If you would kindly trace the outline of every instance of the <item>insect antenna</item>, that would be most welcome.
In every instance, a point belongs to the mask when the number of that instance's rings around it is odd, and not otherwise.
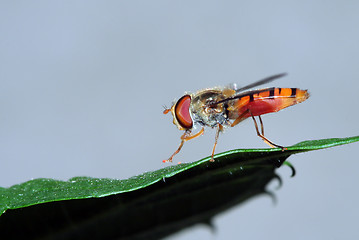
[[[163,114],[167,114],[171,109],[166,106],[167,105],[162,105],[162,106],[164,109]]]

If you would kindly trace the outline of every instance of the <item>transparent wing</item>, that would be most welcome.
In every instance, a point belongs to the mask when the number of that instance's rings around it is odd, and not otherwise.
[[[251,88],[265,84],[275,80],[288,74],[286,73],[282,73],[280,74],[274,75],[263,79],[248,85],[238,89],[236,89],[236,95],[230,97],[217,102],[211,103],[210,102],[210,106],[214,106],[219,104],[222,103],[236,99],[241,98],[245,96],[261,92],[269,90],[267,89],[262,89],[249,91],[243,92],[244,91]]]
[[[248,89],[268,83],[282,77],[287,75],[287,73],[283,73],[275,75],[274,75],[263,79],[248,85],[238,89],[236,89],[237,94],[238,93],[244,91]]]

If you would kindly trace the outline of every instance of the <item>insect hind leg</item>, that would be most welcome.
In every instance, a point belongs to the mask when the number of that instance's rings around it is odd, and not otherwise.
[[[261,126],[261,135],[264,136],[264,127],[263,122],[260,115],[258,116]]]
[[[259,130],[258,125],[254,116],[250,110],[249,111],[254,122],[255,128],[258,136],[266,143],[270,146],[273,147],[277,147],[282,149],[282,151],[287,150],[287,148],[276,144],[274,143],[264,136],[264,127],[263,122],[260,115],[258,116],[261,126],[261,132],[259,132]]]

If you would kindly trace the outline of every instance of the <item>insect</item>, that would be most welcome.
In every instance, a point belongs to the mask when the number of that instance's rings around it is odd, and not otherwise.
[[[186,94],[173,104],[171,108],[165,108],[164,114],[171,112],[173,116],[173,122],[180,130],[184,130],[179,147],[165,162],[172,162],[173,157],[180,151],[185,142],[198,137],[204,133],[204,127],[207,126],[212,128],[216,128],[215,142],[212,150],[211,161],[214,161],[214,154],[220,132],[229,127],[233,127],[247,118],[252,118],[258,136],[271,147],[280,147],[283,151],[287,148],[274,143],[264,136],[264,127],[261,115],[277,111],[304,101],[309,98],[309,94],[307,90],[303,90],[296,88],[279,88],[275,87],[252,90],[247,90],[257,86],[268,83],[286,75],[286,73],[271,76],[241,88],[236,88],[235,86],[220,88],[212,88],[201,90],[193,94]],[[193,135],[192,131],[200,125],[201,130]],[[261,131],[260,131],[255,117],[259,119]]]

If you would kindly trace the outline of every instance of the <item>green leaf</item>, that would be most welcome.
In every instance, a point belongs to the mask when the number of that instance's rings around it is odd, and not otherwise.
[[[124,180],[77,177],[64,181],[49,179],[36,179],[7,188],[0,188],[0,232],[4,235],[23,237],[27,239],[38,238],[85,238],[98,239],[140,237],[144,237],[148,239],[162,237],[198,222],[208,223],[213,216],[224,210],[258,194],[265,193],[265,187],[271,180],[278,177],[275,173],[275,169],[281,166],[286,159],[292,154],[326,148],[359,141],[359,136],[354,137],[326,139],[302,142],[287,148],[284,152],[280,149],[239,149],[217,154],[213,163],[209,162],[210,157],[191,163],[187,163],[171,166]]]

